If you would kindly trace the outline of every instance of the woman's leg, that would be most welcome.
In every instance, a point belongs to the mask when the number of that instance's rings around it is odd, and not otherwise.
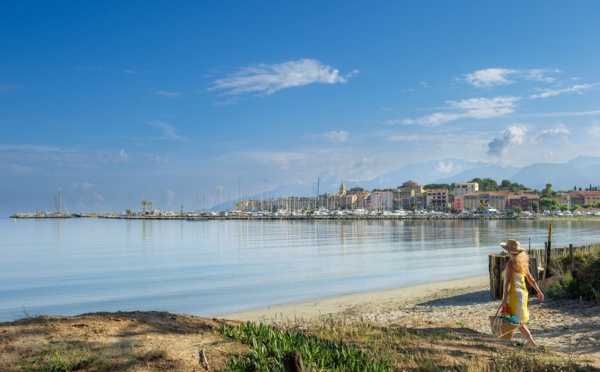
[[[533,339],[530,332],[526,326],[524,325],[526,324],[521,324],[518,329],[525,338],[530,346],[537,347],[537,345]]]

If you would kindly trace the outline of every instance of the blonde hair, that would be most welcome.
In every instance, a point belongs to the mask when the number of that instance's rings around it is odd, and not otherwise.
[[[528,254],[524,251],[523,251],[516,254],[511,253],[510,255],[513,262],[515,272],[523,274],[527,273],[529,270],[529,258]]]

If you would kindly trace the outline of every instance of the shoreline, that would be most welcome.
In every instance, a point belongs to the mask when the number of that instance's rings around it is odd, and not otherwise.
[[[38,355],[41,347],[67,340],[116,346],[115,356],[123,352],[123,344],[132,345],[124,351],[128,359],[136,352],[141,355],[140,360],[146,365],[145,354],[158,345],[169,345],[164,355],[170,355],[169,360],[185,361],[196,369],[199,361],[189,357],[198,353],[199,331],[202,352],[213,350],[214,340],[212,336],[202,336],[206,330],[219,328],[223,323],[235,325],[245,321],[260,322],[268,325],[308,329],[319,322],[333,320],[333,324],[348,325],[353,323],[371,325],[379,329],[404,329],[410,332],[434,334],[452,334],[457,337],[459,350],[471,348],[466,343],[476,341],[478,345],[507,351],[523,349],[525,341],[518,331],[512,340],[495,339],[491,334],[489,319],[498,309],[500,301],[492,299],[487,276],[482,275],[386,290],[350,294],[320,300],[282,305],[221,315],[209,318],[193,315],[154,311],[97,312],[71,316],[46,316],[25,318],[9,322],[0,322],[0,332],[12,346],[0,361],[0,368],[17,365],[23,362],[24,355]],[[597,341],[600,337],[600,301],[559,300],[547,300],[542,303],[537,297],[529,297],[530,322],[526,323],[543,354],[545,350],[563,353],[565,358],[600,369],[600,346]],[[215,358],[224,358],[220,345],[219,350],[210,355]],[[439,341],[438,347],[457,347],[445,341]]]
[[[409,305],[431,297],[439,297],[454,291],[480,290],[484,287],[489,288],[489,275],[481,275],[464,278],[455,279],[384,290],[354,293],[311,301],[278,305],[226,314],[221,314],[215,317],[220,318],[257,322],[307,320],[339,315],[346,313],[357,307],[366,307],[380,310],[391,305]],[[488,293],[489,302],[494,301]]]
[[[492,299],[488,275],[483,275],[385,290],[350,294],[319,300],[287,304],[252,310],[220,315],[213,318],[276,325],[285,325],[294,324],[300,327],[309,326],[311,323],[329,319],[337,319],[345,323],[360,322],[373,323],[379,326],[398,324],[409,328],[422,329],[442,327],[468,329],[493,339],[490,328],[489,316],[495,315],[502,301]],[[600,337],[600,301],[583,301],[568,299],[547,299],[542,302],[535,296],[530,296],[528,304],[530,319],[527,325],[538,345],[548,349],[565,353],[577,359],[590,361],[595,364],[600,363],[600,346],[597,341]],[[512,340],[496,340],[502,343],[513,345],[526,343],[523,337],[517,330]]]

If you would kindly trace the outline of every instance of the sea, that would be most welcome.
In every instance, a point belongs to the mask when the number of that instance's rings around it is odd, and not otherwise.
[[[502,251],[499,244],[509,238],[517,238],[524,247],[543,248],[549,237],[549,227],[552,223],[552,247],[600,243],[600,219],[555,220],[398,220],[221,220],[199,221],[123,220],[99,218],[41,219],[0,218],[0,322],[41,315],[75,315],[92,312],[141,311],[164,311],[208,317],[277,305],[316,300],[347,294],[388,289],[488,274],[488,256]]]

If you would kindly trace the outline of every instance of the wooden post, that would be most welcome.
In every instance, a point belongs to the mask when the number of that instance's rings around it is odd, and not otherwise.
[[[543,279],[546,279],[549,275],[549,267],[551,255],[551,242],[549,241],[545,243],[545,263],[544,268]]]
[[[490,292],[492,299],[498,300],[502,298],[504,286],[504,279],[502,275],[503,271],[505,270],[506,264],[510,258],[508,254],[490,254],[489,257]],[[530,272],[536,282],[539,280],[539,274],[537,269],[538,265],[537,257],[530,257],[529,263],[530,267]],[[534,294],[536,293],[532,286],[526,281],[526,286],[530,294]]]
[[[552,223],[549,223],[548,238],[547,244],[546,247],[546,258],[544,274],[543,279],[545,279],[550,276],[549,275],[549,268],[550,264],[551,252],[552,246],[551,248],[552,232]]]
[[[536,282],[540,281],[539,280],[539,276],[537,258],[535,257],[531,257],[531,255],[529,259],[530,273]],[[537,293],[531,285],[526,281],[526,285],[529,294],[537,294]]]
[[[489,264],[490,286],[490,294],[493,299],[501,299],[503,290],[503,282],[502,273],[505,269],[506,264],[510,257],[506,254],[490,254],[489,257]]]
[[[569,244],[569,254],[570,270],[570,274],[572,275],[574,271],[574,266],[573,249],[573,244]]]
[[[289,352],[284,356],[283,363],[285,372],[304,372],[304,369],[301,355],[298,351],[294,350]]]

